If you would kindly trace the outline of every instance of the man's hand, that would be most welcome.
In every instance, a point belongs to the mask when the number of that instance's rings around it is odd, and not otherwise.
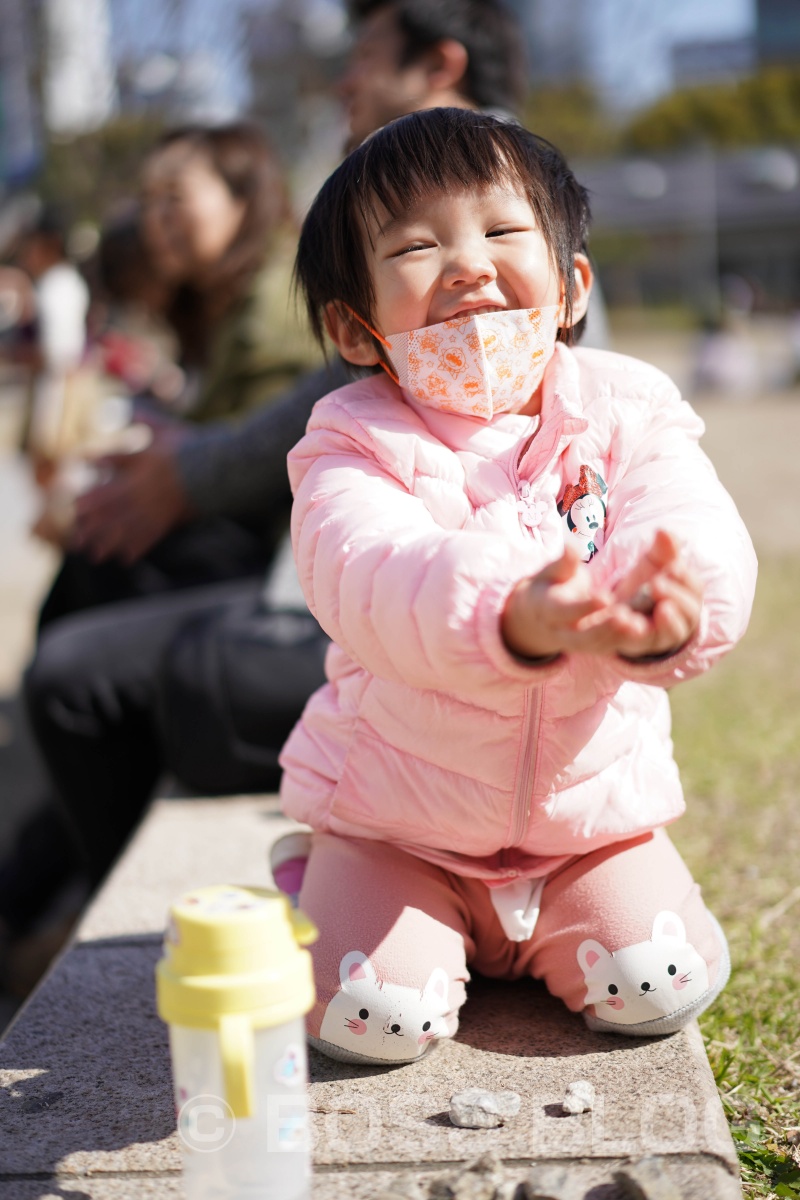
[[[613,592],[595,587],[588,569],[569,547],[557,561],[532,577],[519,583],[510,596],[500,624],[504,639],[511,652],[526,658],[547,657],[566,652],[602,655],[618,654],[632,658],[667,654],[680,648],[691,636],[699,623],[702,600],[702,587],[683,562],[677,543],[670,535],[659,530],[652,544]]]
[[[145,449],[135,453],[108,455],[96,460],[98,468],[112,471],[111,478],[82,495],[76,500],[76,516],[71,548],[85,554],[97,563],[113,557],[128,565],[136,561],[176,526],[191,518],[193,510],[180,478],[175,460],[176,438],[170,434],[160,437],[156,434],[155,441]]]

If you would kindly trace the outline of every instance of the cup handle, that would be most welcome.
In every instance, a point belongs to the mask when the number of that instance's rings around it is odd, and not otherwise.
[[[231,1107],[234,1117],[240,1118],[254,1116],[255,1104],[253,1077],[254,1049],[253,1030],[248,1016],[243,1014],[225,1014],[219,1017],[219,1034],[223,1076],[227,1102]]]

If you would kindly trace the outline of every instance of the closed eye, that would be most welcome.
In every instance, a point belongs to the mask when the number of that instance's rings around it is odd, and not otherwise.
[[[509,227],[507,228],[492,229],[486,233],[486,237],[496,237],[510,234],[527,232],[525,229],[518,227]]]
[[[413,243],[404,247],[389,256],[393,258],[400,257],[407,254],[432,248],[431,244]]]

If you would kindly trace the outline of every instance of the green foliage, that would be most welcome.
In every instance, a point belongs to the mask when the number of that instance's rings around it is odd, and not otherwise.
[[[67,207],[74,219],[100,221],[114,203],[136,195],[142,160],[163,129],[162,123],[152,117],[136,117],[126,116],[115,119],[96,131],[70,140],[54,140],[48,145],[44,164],[37,186],[45,200],[59,202]]]
[[[717,1002],[699,1019],[709,1056],[739,1154],[746,1197],[800,1199],[800,1006],[797,964],[800,959],[800,889],[796,867],[800,857],[800,823],[796,816],[800,781],[800,627],[795,618],[800,579],[800,559],[763,560],[751,627],[744,642],[709,674],[676,689],[672,696],[676,753],[687,793],[688,813],[674,828],[674,839],[727,932],[732,956],[732,978]]]
[[[619,130],[590,87],[582,82],[560,87],[543,87],[532,89],[522,118],[526,127],[551,141],[568,157],[584,155],[600,156],[613,154],[619,143]]]
[[[625,150],[640,152],[656,152],[684,148],[700,140],[722,147],[728,147],[800,141],[800,69],[774,66],[734,83],[698,86],[679,90],[665,97],[632,121],[621,140]]]
[[[745,1182],[755,1187],[759,1187],[758,1180],[769,1181],[772,1196],[800,1199],[800,1168],[785,1154],[778,1152],[776,1144],[769,1140],[769,1132],[760,1121],[750,1121],[744,1125],[734,1125],[731,1131],[736,1144]]]

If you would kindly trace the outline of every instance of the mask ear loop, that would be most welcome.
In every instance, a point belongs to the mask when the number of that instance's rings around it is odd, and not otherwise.
[[[390,350],[392,349],[391,343],[376,330],[371,326],[353,309],[344,301],[339,301],[342,305],[377,341]],[[382,359],[379,359],[379,364],[396,385],[400,386],[400,382],[398,377]]]

